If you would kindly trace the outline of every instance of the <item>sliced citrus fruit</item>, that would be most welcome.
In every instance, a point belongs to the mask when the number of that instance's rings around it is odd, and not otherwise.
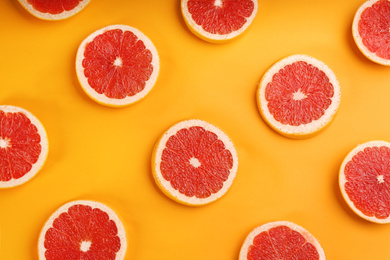
[[[383,141],[370,141],[357,146],[345,158],[341,166],[339,176],[339,184],[342,195],[349,206],[356,214],[365,219],[377,223],[390,223],[390,143]]]
[[[48,151],[48,142],[46,133],[44,128],[38,119],[29,112],[21,108],[7,105],[0,106],[0,188],[8,188],[20,185],[26,182],[36,175],[43,165],[46,159]]]
[[[154,178],[157,184],[166,195],[176,201],[183,204],[197,206],[207,204],[216,200],[226,193],[230,187],[236,175],[238,164],[238,159],[236,151],[229,137],[218,128],[202,120],[193,119],[180,122],[171,127],[160,139],[157,143],[152,156],[152,169]]]
[[[184,20],[190,30],[196,35],[202,39],[214,43],[227,41],[235,38],[240,35],[250,26],[256,15],[258,7],[258,3],[257,0],[181,0],[181,9]]]
[[[18,0],[25,9],[30,13],[36,17],[45,20],[60,20],[65,19],[74,15],[82,10],[91,0]]]
[[[277,260],[281,259],[286,260],[294,259],[317,260],[326,260],[325,255],[321,246],[314,236],[309,233],[308,231],[292,222],[284,221],[277,221],[275,222],[271,222],[255,228],[246,238],[241,249],[239,260]]]
[[[127,241],[124,226],[113,210],[100,202],[83,200],[78,200],[67,203],[54,212],[45,224],[40,234],[38,242],[38,252],[40,260],[89,259],[104,259],[117,260],[124,259],[127,246]]]
[[[312,57],[305,55],[293,55],[279,61],[270,68],[264,75],[259,85],[257,92],[257,98],[258,108],[262,117],[274,130],[283,135],[292,138],[306,138],[316,134],[330,123],[334,117],[339,107],[341,95],[339,84],[335,75],[327,65],[320,61]]]
[[[156,49],[151,41],[141,32],[137,29],[126,25],[111,25],[96,31],[87,37],[81,44],[78,50],[76,60],[76,67],[77,75],[81,85],[86,94],[99,103],[107,106],[118,107],[131,104],[143,98],[152,88],[157,80],[159,69],[159,57]]]
[[[390,66],[390,2],[387,0],[369,0],[360,6],[355,15],[352,26],[352,31],[353,37],[358,47],[365,56],[371,60],[379,64]]]

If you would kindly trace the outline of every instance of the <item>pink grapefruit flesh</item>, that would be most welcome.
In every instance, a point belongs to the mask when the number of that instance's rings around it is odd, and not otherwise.
[[[224,194],[231,185],[236,173],[238,160],[234,147],[229,138],[220,130],[208,123],[200,120],[188,120],[177,124],[167,131],[159,142],[155,150],[152,162],[153,166],[154,176],[159,187],[170,197],[179,202],[189,205],[201,205],[209,203],[215,200]]]
[[[83,9],[91,0],[18,0],[22,5],[25,9],[35,16],[41,19],[48,20],[60,20],[65,19],[77,13]]]
[[[323,249],[315,238],[305,229],[291,222],[283,221],[276,222],[271,222],[256,228],[248,235],[241,249],[239,260],[288,260],[292,259],[319,260],[325,260],[325,255]]]
[[[256,14],[258,6],[257,0],[182,0],[182,13],[188,27],[199,37],[207,41],[215,42],[229,40],[236,37],[246,30],[252,22]]]
[[[12,106],[0,106],[0,188],[7,188],[16,186],[24,183],[33,177],[42,167],[46,159],[48,149],[46,133],[41,123],[29,112],[21,108]]]
[[[384,65],[390,66],[390,2],[387,0],[368,0],[357,11],[354,19],[352,29],[355,42],[364,55],[374,62]]]
[[[342,194],[347,203],[353,211],[363,218],[376,223],[390,223],[390,143],[383,141],[371,141],[358,146],[349,153],[345,159],[340,169],[339,181]]]
[[[100,259],[115,260],[124,259],[126,248],[126,238],[124,229],[120,221],[114,212],[109,208],[103,204],[92,201],[75,201],[66,204],[60,208],[53,214],[45,225],[41,233],[39,240],[39,259],[52,260],[75,259]]]
[[[157,78],[159,67],[159,60],[157,52],[151,41],[143,34],[138,30],[129,26],[121,25],[111,25],[95,32],[85,39],[80,46],[76,60],[76,69],[79,80],[84,91],[94,100],[102,104],[110,106],[121,106],[128,105],[137,101],[144,97],[152,88]]]
[[[261,115],[270,126],[278,132],[283,135],[294,138],[302,138],[309,137],[317,133],[330,123],[339,107],[340,99],[340,88],[337,79],[331,70],[323,63],[307,55],[292,55],[278,62],[269,69],[262,79],[260,83],[257,95],[258,105]]]

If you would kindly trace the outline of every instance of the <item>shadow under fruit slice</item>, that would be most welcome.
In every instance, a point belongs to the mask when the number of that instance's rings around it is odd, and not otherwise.
[[[77,53],[76,62],[76,70],[78,78],[82,88],[86,93],[90,97],[97,102],[104,105],[115,107],[125,106],[138,101],[150,92],[157,79],[159,71],[159,59],[157,51],[152,42],[140,31],[132,27],[125,25],[111,25],[96,31],[90,35],[81,43]]]
[[[345,158],[341,166],[339,176],[339,184],[342,195],[349,206],[356,214],[365,219],[377,223],[390,223],[390,143],[383,141],[370,141],[357,146]]]
[[[341,96],[340,87],[336,77],[329,67],[322,62],[310,56],[297,54],[287,57],[274,64],[264,75],[259,85],[257,92],[257,102],[260,113],[266,123],[279,133],[290,138],[308,138],[318,133],[331,123],[339,107]]]
[[[0,188],[8,188],[17,186],[26,182],[36,175],[38,171],[42,168],[47,156],[48,150],[48,142],[46,133],[44,128],[37,118],[27,111],[18,107],[5,105],[0,107]]]
[[[157,184],[160,188],[167,196],[180,203],[187,205],[197,206],[207,204],[216,200],[225,194],[230,187],[236,175],[238,164],[238,159],[236,151],[232,143],[226,134],[216,127],[204,121],[194,119],[183,121],[174,125],[166,132],[163,135],[157,143],[153,152],[152,161],[152,169],[154,178]]]
[[[45,20],[60,20],[68,18],[76,14],[82,10],[91,0],[18,0],[25,9],[30,13],[36,17]]]
[[[125,256],[127,245],[127,241],[124,227],[118,217],[113,210],[100,202],[83,200],[78,200],[67,203],[54,212],[45,224],[41,231],[38,243],[39,260],[89,259],[123,260]]]
[[[355,42],[362,53],[370,60],[382,65],[390,66],[390,2],[387,0],[369,0],[359,7],[355,15],[352,26],[352,32]]]
[[[244,242],[240,252],[239,260],[277,260],[281,259],[286,260],[294,259],[317,260],[326,260],[325,255],[321,246],[314,236],[309,233],[308,231],[292,222],[284,221],[274,221],[255,228],[247,237]]]
[[[251,24],[256,15],[258,7],[257,0],[181,0],[181,9],[184,20],[188,27],[192,32],[203,40],[216,43],[230,40],[242,34]]]

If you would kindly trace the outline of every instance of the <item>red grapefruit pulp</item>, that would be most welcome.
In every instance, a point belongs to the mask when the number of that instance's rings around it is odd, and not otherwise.
[[[291,222],[285,221],[279,221],[275,222],[271,222],[256,228],[248,235],[241,249],[239,260],[288,260],[292,259],[311,260],[325,260],[325,255],[323,249],[315,238],[305,229]]]
[[[138,30],[129,26],[121,25],[111,25],[96,31],[86,38],[81,44],[78,51],[76,61],[76,69],[79,80],[84,91],[94,100],[102,104],[110,106],[121,106],[130,104],[139,100],[143,97],[150,91],[157,79],[159,67],[159,60],[157,52],[151,41],[143,34]]]
[[[390,223],[390,143],[382,141],[371,141],[358,146],[349,153],[345,159],[340,169],[339,181],[342,194],[347,203],[353,211],[363,218],[376,223]]]
[[[84,260],[91,259],[103,259],[112,260],[123,259],[126,249],[126,240],[124,228],[118,218],[112,210],[101,203],[89,201],[75,201],[66,204],[57,210],[50,218],[42,230],[39,240],[39,255],[40,259],[53,260],[76,259]]]
[[[206,41],[217,42],[231,39],[241,34],[245,30],[247,29],[252,22],[257,12],[257,0],[182,0],[182,13],[186,23],[190,30],[194,32],[198,36]]]
[[[283,59],[272,66],[264,75],[260,83],[257,95],[258,107],[262,116],[269,125],[278,132],[283,135],[294,138],[300,138],[309,137],[317,133],[330,123],[338,109],[340,101],[340,89],[338,81],[330,68],[320,61],[306,55],[293,55]]]
[[[9,106],[0,106],[0,188],[5,188],[19,185],[31,179],[41,168],[46,158],[48,149],[46,133],[42,125],[32,114],[25,110],[17,107]]]
[[[212,125],[200,120],[189,120],[178,123],[168,130],[163,136],[155,150],[152,162],[155,179],[160,188],[170,197],[175,200],[184,204],[195,205],[201,205],[214,201],[225,193],[232,183],[236,173],[238,160],[234,147],[229,138],[220,130]]]
[[[91,0],[18,0],[22,5],[28,11],[35,16],[42,19],[47,20],[59,20],[67,18],[77,13],[83,9]]]
[[[358,10],[355,16],[353,24],[353,35],[356,43],[365,56],[377,63],[385,65],[390,65],[390,2],[387,0],[368,0]]]

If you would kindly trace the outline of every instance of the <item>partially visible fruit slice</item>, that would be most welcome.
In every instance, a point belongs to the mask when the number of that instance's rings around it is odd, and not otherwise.
[[[258,3],[257,0],[181,0],[181,6],[182,14],[187,25],[192,32],[203,40],[216,43],[233,39],[240,35],[249,27],[256,15],[258,7]]]
[[[46,133],[44,128],[38,119],[29,112],[21,108],[7,105],[0,106],[0,188],[8,188],[17,186],[26,182],[36,175],[43,165],[46,159],[48,151],[48,142]]]
[[[355,213],[361,217],[372,222],[379,223],[390,223],[390,143],[383,141],[370,141],[357,146],[345,158],[341,166],[339,176],[339,184],[341,192],[346,202]]]
[[[319,133],[322,130],[332,121],[339,107],[341,96],[340,87],[336,77],[329,67],[322,62],[312,57],[305,55],[293,55],[279,61],[275,64],[266,72],[261,81],[257,93],[257,98],[258,108],[262,117],[274,130],[283,135],[292,138],[307,138]]]
[[[152,155],[152,169],[154,178],[157,184],[167,196],[180,203],[187,205],[197,206],[207,204],[216,200],[226,193],[230,187],[236,175],[238,164],[238,159],[236,151],[229,137],[218,128],[204,121],[195,119],[180,122],[171,127],[161,138],[157,143]]]
[[[30,13],[36,17],[45,20],[60,20],[68,18],[74,15],[82,10],[91,0],[18,0],[25,9]]]
[[[390,66],[390,1],[386,0],[369,0],[359,7],[355,15],[352,26],[352,31],[353,37],[358,47],[365,56],[371,60],[379,64]]]
[[[125,230],[122,223],[113,210],[100,202],[83,200],[78,200],[67,203],[54,212],[45,224],[40,234],[38,245],[39,260],[89,259],[123,260],[125,256],[127,245]]]
[[[239,260],[277,260],[281,259],[286,260],[294,259],[315,260],[325,260],[325,254],[321,246],[314,236],[310,234],[307,230],[291,222],[285,221],[278,221],[276,222],[271,222],[255,228],[246,238],[240,252]]]
[[[81,44],[78,50],[76,60],[76,72],[82,88],[92,99],[101,104],[114,107],[126,106],[140,100],[151,91],[157,79],[159,71],[159,57],[156,49],[151,41],[140,31],[132,27],[125,25],[111,25],[96,31],[87,37]]]

